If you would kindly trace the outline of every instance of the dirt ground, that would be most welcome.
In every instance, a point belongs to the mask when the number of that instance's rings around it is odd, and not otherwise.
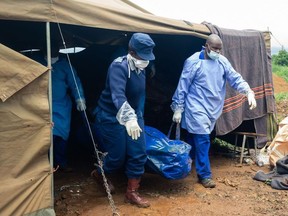
[[[253,216],[259,215],[278,216],[288,216],[288,195],[287,191],[273,189],[265,183],[254,180],[253,177],[258,170],[264,171],[265,173],[271,171],[269,166],[260,167],[253,163],[247,163],[239,164],[239,157],[234,157],[230,154],[211,152],[211,165],[213,177],[217,184],[216,188],[212,189],[206,189],[198,183],[193,165],[192,171],[189,176],[181,180],[167,180],[158,175],[150,174],[146,173],[142,179],[140,193],[151,202],[151,207],[143,209],[124,203],[124,195],[126,187],[126,180],[124,176],[118,176],[111,179],[116,187],[116,193],[109,199],[106,192],[101,188],[98,185],[90,175],[93,168],[90,160],[78,154],[74,162],[74,172],[70,173],[66,173],[56,172],[54,176],[55,200],[55,210],[57,216],[106,216],[114,214],[124,216],[215,216],[224,216],[228,215]],[[288,92],[288,85],[282,78],[274,76],[273,78],[276,93],[283,92]],[[277,110],[278,114],[284,117],[288,116],[287,100],[277,105]]]
[[[273,76],[273,81],[275,94],[276,93],[288,92],[288,83],[286,83],[284,79],[278,76],[274,75]],[[288,100],[284,101],[281,101],[283,102],[276,104],[277,110],[277,118],[278,122],[282,120],[283,119],[288,116]]]

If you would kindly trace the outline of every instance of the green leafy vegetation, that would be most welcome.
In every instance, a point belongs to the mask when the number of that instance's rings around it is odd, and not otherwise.
[[[288,53],[287,51],[283,49],[284,50],[280,50],[278,54],[272,56],[272,59],[273,63],[277,64],[275,65],[284,66],[288,66]]]
[[[212,142],[211,148],[210,146],[211,151],[222,154],[226,154],[225,153],[229,155],[230,154],[234,153],[234,145],[230,143],[220,139],[219,138],[215,138]]]

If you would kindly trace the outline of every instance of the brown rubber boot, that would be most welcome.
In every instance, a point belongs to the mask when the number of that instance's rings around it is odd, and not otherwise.
[[[104,184],[103,176],[95,169],[95,171],[94,169],[91,173],[91,176],[95,178],[98,184],[102,186],[101,187],[106,191],[106,188]],[[106,174],[105,174],[108,186],[110,190],[110,193],[113,194],[115,193],[115,188],[111,181],[110,182],[109,177],[108,179]]]
[[[128,179],[128,183],[127,190],[125,196],[125,201],[126,203],[130,203],[136,205],[141,208],[146,208],[150,206],[150,203],[146,200],[140,197],[139,193],[138,192],[139,185],[140,181],[140,177],[139,179]]]

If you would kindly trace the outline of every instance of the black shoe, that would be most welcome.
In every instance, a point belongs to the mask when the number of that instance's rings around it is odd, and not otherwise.
[[[200,183],[206,188],[215,188],[216,186],[216,184],[213,180],[209,178],[205,178],[205,179],[200,180]]]
[[[73,172],[73,168],[66,166],[68,167],[60,167],[57,169],[61,172],[65,173],[69,173]]]

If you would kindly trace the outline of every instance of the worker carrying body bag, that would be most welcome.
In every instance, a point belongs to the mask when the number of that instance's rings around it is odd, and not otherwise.
[[[180,127],[177,123],[176,132],[176,140],[171,140],[170,136],[172,128],[175,123],[173,122],[171,126],[167,136],[158,130],[154,128],[149,126],[145,126],[145,130],[146,146],[147,155],[146,170],[149,172],[156,173],[168,179],[173,179],[173,180],[185,178],[189,174],[191,170],[191,166],[192,160],[190,157],[189,153],[191,149],[191,146],[185,142],[180,140]]]

